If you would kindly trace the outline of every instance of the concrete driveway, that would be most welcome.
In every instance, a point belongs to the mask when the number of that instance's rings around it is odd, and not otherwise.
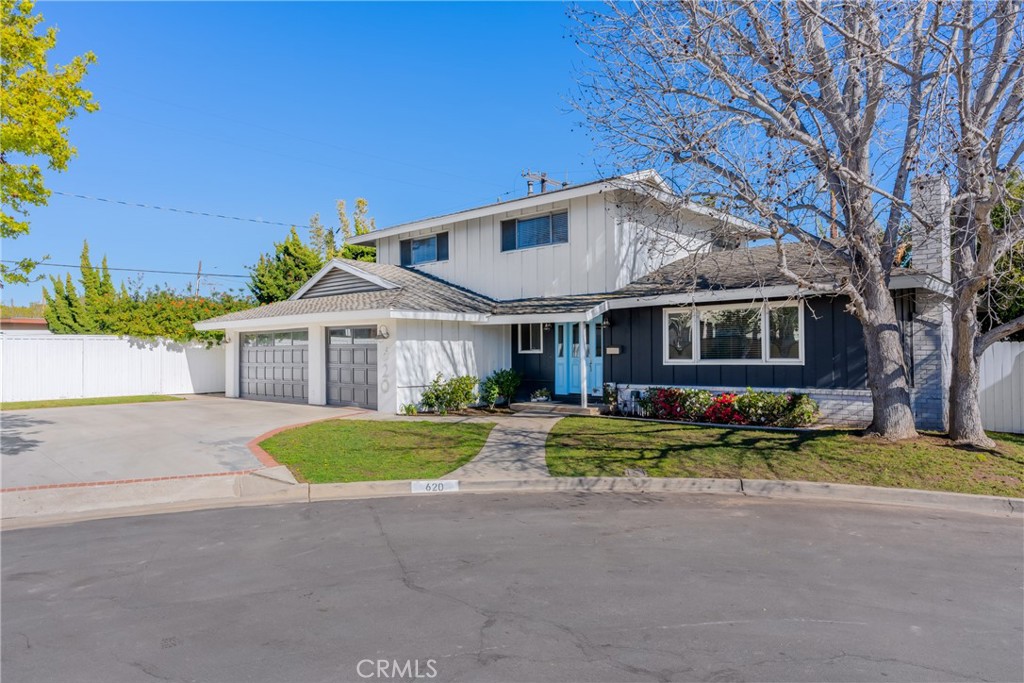
[[[372,676],[378,659],[419,667],[421,681],[1024,681],[1021,590],[1022,530],[1018,519],[901,508],[714,496],[637,494],[523,494],[412,497],[222,510],[108,520],[3,532],[2,659],[5,681],[210,681],[214,682],[412,680],[412,675]]]
[[[278,427],[336,416],[359,414],[359,409],[331,408],[200,396],[174,402],[73,407],[4,412],[0,421],[0,481],[4,488],[219,473],[256,468],[262,466],[245,446],[250,439]]]

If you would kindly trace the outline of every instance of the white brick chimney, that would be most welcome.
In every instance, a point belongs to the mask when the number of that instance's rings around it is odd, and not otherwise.
[[[952,324],[950,306],[945,294],[929,289],[919,288],[914,291],[915,309],[912,326],[913,377],[912,404],[918,428],[944,430],[948,429],[948,394],[951,376],[951,350]],[[914,270],[929,273],[947,286],[951,279],[950,212],[951,204],[948,184],[943,176],[926,176],[913,181],[911,187],[911,205],[924,221],[911,217],[911,266]]]
[[[948,184],[944,176],[924,176],[913,181],[911,187],[911,208],[927,222],[911,217],[911,238],[912,246],[911,265],[916,270],[927,272],[940,279],[945,283],[949,283],[951,276],[950,253],[950,193]]]

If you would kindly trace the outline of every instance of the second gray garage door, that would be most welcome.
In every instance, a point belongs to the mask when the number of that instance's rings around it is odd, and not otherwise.
[[[377,409],[377,346],[375,340],[376,330],[370,327],[334,328],[328,331],[327,350],[327,403],[335,405],[356,406],[371,409]]]
[[[241,339],[239,378],[239,395],[243,398],[295,402],[308,402],[308,335],[306,329],[242,334]]]

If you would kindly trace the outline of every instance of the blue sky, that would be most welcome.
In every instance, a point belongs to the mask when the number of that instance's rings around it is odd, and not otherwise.
[[[39,3],[36,8],[60,31],[53,61],[91,50],[99,57],[86,82],[102,108],[74,120],[71,139],[80,152],[66,173],[50,176],[50,189],[96,197],[304,225],[315,211],[333,221],[335,200],[366,197],[379,227],[525,194],[525,167],[580,183],[599,175],[590,140],[568,105],[582,56],[569,36],[565,7],[559,3],[216,3]],[[3,243],[3,259],[49,254],[54,263],[77,263],[83,239],[88,239],[95,260],[105,253],[112,267],[194,271],[200,259],[206,273],[243,274],[288,228],[176,214],[54,195],[49,206],[32,211],[32,235]],[[4,288],[3,301],[23,304],[41,299],[42,283]],[[183,286],[191,277],[146,274],[144,283]],[[203,286],[238,287],[245,281],[211,277]],[[40,269],[41,273],[62,273],[67,269]]]

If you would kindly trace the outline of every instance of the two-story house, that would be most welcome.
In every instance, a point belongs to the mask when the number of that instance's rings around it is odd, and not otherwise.
[[[435,374],[483,376],[509,366],[523,375],[522,395],[545,386],[558,399],[585,404],[611,384],[626,403],[646,386],[700,386],[722,391],[751,387],[811,392],[830,420],[856,422],[870,418],[864,346],[859,323],[845,309],[845,299],[799,288],[776,272],[776,246],[747,246],[753,226],[708,208],[680,201],[654,171],[646,171],[402,224],[355,237],[351,242],[377,246],[377,263],[332,260],[288,300],[198,322],[196,328],[226,331],[226,394],[231,397],[357,406],[391,412],[417,400]],[[904,314],[907,354],[921,397],[920,422],[926,426],[941,418],[931,362],[934,326],[920,327],[914,310],[941,316],[929,303],[942,284],[928,273],[902,269],[892,277]],[[787,247],[791,267],[822,283],[841,270],[819,255],[795,244]]]

